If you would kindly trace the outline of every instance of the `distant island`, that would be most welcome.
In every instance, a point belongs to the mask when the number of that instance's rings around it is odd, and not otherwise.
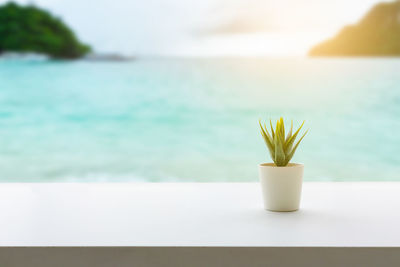
[[[7,3],[7,4],[0,6],[0,55],[7,52],[30,53],[36,53],[43,54],[56,59],[72,59],[81,58],[91,51],[91,47],[79,41],[71,29],[59,19],[53,16],[47,11],[31,5],[27,6],[22,6],[12,2]]]
[[[358,24],[344,27],[334,38],[317,45],[310,50],[309,55],[312,56],[400,56],[400,1],[394,1],[396,2],[380,3],[374,6]]]

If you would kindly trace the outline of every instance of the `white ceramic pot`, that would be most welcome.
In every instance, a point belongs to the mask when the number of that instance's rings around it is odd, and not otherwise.
[[[265,209],[272,211],[294,211],[299,209],[301,196],[304,164],[289,163],[286,167],[278,167],[273,163],[264,163],[259,165],[259,174],[263,196]]]

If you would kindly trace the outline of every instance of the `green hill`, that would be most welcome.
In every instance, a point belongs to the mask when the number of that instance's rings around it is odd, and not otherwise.
[[[4,52],[33,52],[45,54],[53,58],[57,58],[72,59],[82,57],[92,49],[88,46],[79,41],[71,29],[67,26],[59,19],[53,16],[47,11],[34,6],[21,6],[15,3],[11,2],[4,5],[0,6],[0,54]]]
[[[379,3],[370,10],[360,22],[354,25],[344,27],[334,38],[317,45],[310,50],[309,55],[314,56],[400,56],[400,0],[395,2]]]

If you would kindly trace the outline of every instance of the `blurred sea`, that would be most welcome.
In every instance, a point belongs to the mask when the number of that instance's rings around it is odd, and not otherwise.
[[[296,122],[306,120],[305,128],[311,128],[292,161],[305,163],[305,179],[316,181],[367,181],[400,180],[400,59],[381,58],[367,59],[309,59],[305,58],[260,59],[144,59],[131,62],[110,62],[10,60],[0,60],[0,182],[127,181],[258,181],[257,164],[271,159],[259,133],[258,119],[276,119],[281,115]]]

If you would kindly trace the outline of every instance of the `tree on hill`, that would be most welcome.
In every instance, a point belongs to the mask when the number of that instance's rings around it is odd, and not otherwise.
[[[400,56],[400,1],[394,2],[388,2],[380,3],[374,6],[359,23],[344,27],[334,38],[317,45],[310,50],[310,56]]]
[[[0,54],[7,51],[18,52],[33,52],[45,54],[53,58],[66,59],[73,59],[81,57],[92,50],[89,46],[80,42],[71,29],[67,26],[59,19],[53,16],[47,11],[31,5],[27,6],[21,6],[12,2],[10,2],[0,7]]]

